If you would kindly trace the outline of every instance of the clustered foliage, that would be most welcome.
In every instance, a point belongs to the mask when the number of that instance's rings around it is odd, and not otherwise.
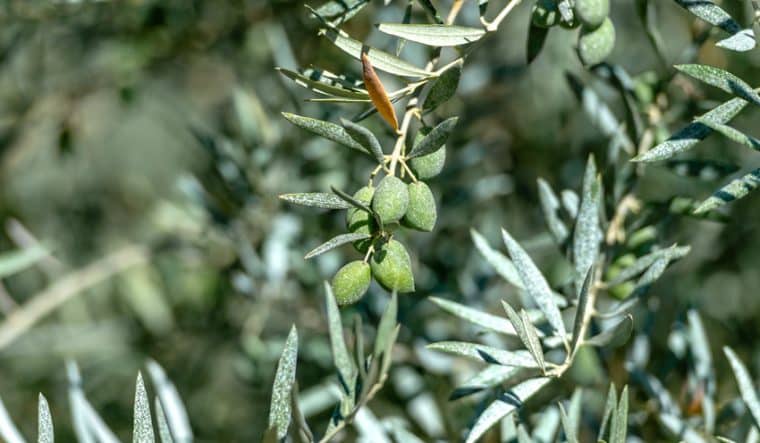
[[[444,311],[500,338],[491,343],[457,340],[434,342],[427,349],[476,362],[480,368],[451,393],[450,399],[481,398],[468,428],[456,431],[458,437],[469,443],[498,432],[500,441],[588,441],[645,441],[637,426],[652,418],[665,434],[686,442],[755,441],[760,434],[760,402],[747,368],[729,347],[723,351],[734,373],[743,404],[717,405],[714,363],[704,326],[696,309],[686,312],[686,326],[673,332],[674,353],[689,366],[688,403],[676,401],[647,367],[650,352],[639,332],[628,352],[623,389],[610,382],[606,397],[577,386],[565,389],[570,371],[593,362],[605,381],[614,378],[602,360],[635,335],[635,309],[649,302],[650,288],[673,263],[689,254],[691,247],[663,241],[670,216],[717,218],[716,208],[745,196],[760,185],[760,169],[748,171],[699,204],[688,195],[665,203],[647,201],[638,194],[645,163],[663,161],[676,173],[693,176],[731,173],[708,161],[674,158],[714,133],[759,151],[760,141],[727,124],[746,107],[760,105],[758,90],[730,72],[706,65],[682,64],[666,75],[630,75],[622,67],[604,63],[615,47],[615,28],[609,16],[616,3],[605,0],[536,0],[532,5],[527,42],[528,62],[536,60],[551,27],[577,30],[577,55],[586,71],[566,74],[568,83],[593,124],[610,142],[589,157],[577,189],[555,190],[547,179],[536,180],[540,206],[554,248],[568,265],[561,278],[549,277],[507,227],[500,230],[506,254],[475,229],[470,232],[474,246],[496,273],[519,292],[520,300],[502,300],[503,315],[492,314],[444,298],[430,297],[430,301]],[[367,169],[366,180],[349,192],[334,187],[328,192],[285,193],[280,197],[289,203],[330,210],[345,210],[346,231],[305,254],[308,259],[350,243],[358,257],[341,267],[324,289],[326,314],[339,396],[326,430],[316,436],[300,409],[296,371],[299,343],[295,325],[289,334],[275,374],[266,441],[329,442],[360,417],[364,406],[383,388],[392,368],[393,348],[402,325],[398,324],[399,295],[416,291],[410,252],[401,240],[411,231],[433,232],[438,217],[436,199],[427,182],[444,170],[448,143],[459,117],[438,115],[439,108],[455,95],[468,55],[503,24],[519,0],[509,0],[490,21],[489,1],[479,1],[481,28],[455,24],[461,9],[471,5],[454,0],[445,19],[431,1],[409,1],[403,23],[379,23],[378,30],[397,39],[395,55],[353,39],[343,28],[370,0],[331,0],[308,13],[321,23],[320,35],[361,64],[362,80],[316,68],[280,73],[316,94],[314,101],[365,105],[367,110],[337,123],[289,113],[282,116],[295,126],[368,157],[375,164]],[[733,96],[670,135],[660,100],[668,83],[681,73]],[[712,1],[674,1],[699,19],[730,35],[717,45],[729,51],[745,52],[756,48],[756,36]],[[161,441],[188,441],[192,438],[178,397],[158,366],[148,366],[157,389],[156,413]],[[340,307],[360,302],[374,280],[390,294],[369,352],[365,352],[365,332],[359,315],[354,318],[352,343],[345,338]],[[81,393],[77,376],[72,375],[72,408],[80,439],[111,441],[107,429]],[[138,375],[135,405],[135,441],[155,441],[143,379]],[[635,4],[654,51],[664,60],[651,1],[637,0]],[[591,85],[599,80],[615,91],[626,107],[624,124]],[[428,46],[430,57],[424,68],[404,60],[399,54],[407,41]],[[52,425],[46,401],[40,397],[40,441],[52,442]],[[0,432],[10,443],[22,440],[0,407]],[[374,69],[406,80],[405,86],[389,93]],[[422,441],[401,423],[386,430],[398,441]],[[605,398],[601,414],[586,409],[586,398]],[[430,23],[411,23],[412,10],[420,7]],[[648,409],[632,411],[634,394],[646,398]],[[401,102],[404,114],[395,116]]]

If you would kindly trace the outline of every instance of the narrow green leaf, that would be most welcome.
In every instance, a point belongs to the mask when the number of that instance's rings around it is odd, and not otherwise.
[[[453,401],[480,392],[484,390],[498,386],[506,382],[514,376],[520,371],[519,367],[496,365],[489,365],[459,386],[450,395],[449,400]]]
[[[675,0],[679,5],[701,19],[709,23],[722,29],[732,35],[736,40],[730,45],[725,43],[720,46],[735,50],[744,51],[753,49],[755,45],[754,35],[743,32],[742,27],[724,10],[711,1],[707,0],[698,1],[692,0]]]
[[[436,151],[445,144],[456,125],[459,117],[451,117],[436,126],[421,140],[416,144],[413,147],[407,156],[408,159],[410,159],[430,154]]]
[[[729,183],[717,191],[710,197],[703,202],[694,212],[696,214],[702,214],[717,208],[723,205],[742,198],[759,187],[760,187],[760,168],[759,168]]]
[[[39,245],[7,252],[0,254],[0,278],[4,278],[20,272],[32,266],[50,253],[43,247]]]
[[[160,399],[156,396],[154,399],[154,405],[156,413],[158,431],[160,440],[163,443],[174,443],[170,430],[168,425],[166,416],[161,405]]]
[[[442,47],[457,46],[472,43],[478,40],[485,35],[486,31],[483,29],[468,27],[451,25],[429,24],[410,24],[382,23],[376,26],[381,32],[415,42],[436,47]]]
[[[282,112],[283,117],[291,123],[307,131],[342,145],[365,153],[369,155],[369,151],[366,150],[347,133],[344,128],[336,124],[290,113]]]
[[[590,290],[593,283],[595,268],[593,265],[587,272],[579,294],[576,313],[574,321],[573,332],[570,349],[572,355],[576,352],[580,343],[583,339],[593,310],[593,302],[590,296]]]
[[[370,0],[331,0],[317,8],[315,12],[324,18],[331,19],[334,26],[344,23],[357,14],[365,6],[370,3]]]
[[[617,324],[586,340],[582,344],[595,347],[604,347],[615,348],[621,346],[627,341],[631,334],[633,329],[633,317],[629,314],[617,323]]]
[[[599,216],[601,205],[601,198],[600,181],[597,176],[597,170],[593,154],[588,160],[583,182],[583,188],[578,216],[576,220],[573,239],[573,256],[576,273],[576,292],[580,291],[588,270],[592,267],[598,258],[600,250],[601,242],[604,236],[600,225]]]
[[[429,297],[429,300],[444,310],[460,318],[489,330],[499,333],[516,336],[517,333],[511,322],[504,318],[489,314],[466,306],[455,302],[435,297]]]
[[[555,240],[559,245],[563,244],[568,237],[569,233],[568,229],[564,222],[559,218],[560,202],[552,187],[544,180],[539,178],[537,182],[538,186],[539,196],[544,218],[551,233]]]
[[[739,52],[744,52],[749,51],[755,48],[757,44],[754,32],[752,29],[744,29],[716,43],[716,46],[726,49]]]
[[[301,438],[301,441],[306,442],[314,442],[315,440],[312,432],[307,422],[299,402],[300,392],[297,381],[294,385],[291,397],[291,406],[294,425]]]
[[[15,425],[1,399],[0,400],[0,437],[2,437],[3,441],[9,443],[24,443],[25,441],[23,437]]]
[[[291,390],[295,380],[298,346],[298,340],[297,331],[294,324],[291,329],[287,339],[281,356],[278,363],[273,386],[269,417],[269,426],[276,428],[277,439],[281,439],[286,436],[291,419]]]
[[[546,372],[544,356],[542,346],[537,334],[536,329],[529,319],[525,310],[520,310],[520,317],[525,331],[526,339],[526,345],[528,350],[538,365],[542,372]]]
[[[673,135],[667,140],[661,143],[650,150],[641,154],[631,161],[648,162],[653,162],[667,159],[692,148],[698,143],[704,139],[714,131],[699,121],[695,121],[682,129]],[[718,106],[707,113],[700,117],[700,120],[707,120],[721,124],[725,124],[729,122],[745,108],[749,104],[746,100],[739,98],[734,98]]]
[[[433,83],[422,105],[423,112],[429,112],[434,110],[442,104],[449,100],[456,92],[461,77],[463,60],[442,73]]]
[[[341,119],[341,123],[346,131],[353,139],[364,147],[364,149],[371,153],[375,158],[379,165],[384,165],[384,154],[380,143],[373,133],[366,128],[360,125],[345,119]]]
[[[729,139],[755,150],[760,150],[760,140],[752,136],[746,134],[728,125],[722,124],[708,119],[698,118],[695,120],[701,123]]]
[[[48,403],[45,397],[40,392],[38,399],[38,443],[54,443],[54,430],[52,418]]]
[[[698,312],[694,309],[690,309],[687,313],[688,328],[689,334],[689,345],[692,357],[694,361],[694,371],[699,380],[703,385],[702,409],[705,425],[705,430],[712,435],[714,431],[716,415],[715,409],[714,396],[715,377],[713,367],[712,356],[706,331],[700,318]]]
[[[303,257],[306,259],[310,259],[335,248],[345,244],[360,240],[368,239],[372,235],[365,233],[348,233],[339,235],[331,239],[312,250]]]
[[[579,78],[571,74],[567,73],[566,78],[572,90],[582,105],[584,111],[590,120],[593,126],[597,128],[602,134],[626,148],[629,153],[633,150],[633,143],[623,129],[624,125],[621,124],[611,109],[594,90],[583,84]]]
[[[554,299],[554,296],[546,280],[528,254],[511,236],[505,229],[502,229],[502,236],[527,293],[532,297],[550,324],[562,339],[567,335],[560,311]]]
[[[158,397],[162,405],[163,411],[165,415],[167,423],[174,441],[178,443],[188,443],[193,441],[193,436],[186,409],[174,384],[169,379],[161,366],[153,360],[147,361],[147,368]]]
[[[607,284],[608,287],[616,286],[640,274],[645,271],[650,267],[658,260],[664,258],[671,260],[677,260],[687,255],[691,249],[689,246],[682,247],[677,245],[674,245],[668,248],[659,249],[638,258],[629,266],[623,269],[612,279]]]
[[[579,432],[582,411],[583,389],[579,387],[574,389],[574,391],[570,401],[569,407],[567,411],[567,417],[568,423],[572,432],[576,437],[576,441],[578,441],[577,436]]]
[[[334,363],[342,380],[343,385],[347,389],[347,393],[353,392],[356,374],[356,368],[346,346],[341,319],[340,312],[333,294],[332,289],[329,283],[325,282],[324,285],[329,332],[333,358]]]
[[[741,79],[727,71],[709,65],[691,64],[677,65],[674,67],[679,71],[688,75],[709,85],[716,87],[724,91],[738,96],[746,100],[755,104],[760,105],[760,95],[752,89],[752,87]]]
[[[760,427],[760,400],[757,394],[756,388],[753,383],[748,370],[742,362],[736,355],[730,347],[724,347],[723,350],[733,370],[741,396],[753,419],[755,426]]]
[[[373,354],[374,358],[377,359],[383,354],[387,347],[393,332],[397,325],[398,299],[396,292],[393,293],[381,317],[377,330]]]
[[[423,78],[430,77],[430,73],[388,53],[375,48],[370,47],[366,49],[367,55],[374,68],[388,73],[400,76],[407,77]],[[324,35],[339,48],[356,59],[360,60],[363,47],[367,48],[361,42],[351,38],[340,31],[330,28],[326,28],[319,32]]]
[[[528,339],[526,330],[521,316],[506,302],[502,299],[502,305],[509,319],[513,326],[522,342],[527,349],[528,346]]]
[[[117,443],[120,442],[113,432],[103,420],[87,399],[83,390],[81,377],[76,363],[71,362],[67,362],[67,374],[69,382],[69,397],[78,440],[82,442]]]
[[[501,253],[490,246],[487,241],[479,232],[472,228],[470,231],[473,242],[481,255],[494,269],[501,277],[514,286],[521,289],[524,288],[523,283],[512,261]]]
[[[677,441],[688,443],[707,443],[708,441],[692,428],[688,421],[673,413],[663,412],[658,415],[658,417],[664,428],[668,430]]]
[[[484,410],[478,418],[467,437],[466,443],[474,443],[489,429],[503,418],[517,410],[529,398],[551,381],[550,378],[545,377],[541,378],[536,378],[527,380],[515,386],[510,390],[504,393]]]
[[[507,351],[475,343],[456,341],[445,341],[428,344],[427,348],[433,350],[469,358],[478,361],[505,366],[510,366],[528,368],[538,368],[537,363],[529,352],[521,350],[515,351]]]
[[[413,8],[413,0],[408,0],[407,5],[404,11],[404,15],[402,21],[403,24],[407,24],[411,23],[412,14]],[[395,54],[398,58],[402,52],[407,42],[405,39],[401,38],[397,40]]]
[[[328,209],[348,209],[352,207],[352,205],[334,194],[322,193],[294,193],[290,194],[283,194],[279,196],[279,198],[290,203],[306,206]]]
[[[149,402],[147,394],[141,373],[139,371],[136,382],[136,387],[134,405],[133,438],[133,443],[151,443],[155,442]]]
[[[279,67],[275,69],[285,76],[289,78],[299,85],[318,93],[334,97],[370,102],[369,94],[364,90],[356,89],[350,89],[337,85],[313,79],[303,74]]]
[[[614,384],[615,383],[611,383],[608,390],[608,394],[603,413],[598,435],[597,441],[601,441],[605,439],[604,438],[610,418],[616,410],[618,402],[616,388]]]
[[[610,434],[610,443],[625,443],[627,433],[628,411],[628,387],[624,386],[617,409],[612,416]]]

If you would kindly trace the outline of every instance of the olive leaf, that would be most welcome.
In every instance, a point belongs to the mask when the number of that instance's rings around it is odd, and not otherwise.
[[[23,443],[26,442],[9,415],[8,412],[1,399],[0,400],[0,436],[8,443]]]
[[[368,239],[372,235],[365,233],[345,233],[337,236],[320,245],[312,250],[303,257],[306,259],[310,259],[333,249],[342,245],[356,241]]]
[[[328,325],[331,346],[334,363],[338,371],[341,383],[347,395],[352,395],[355,388],[355,381],[357,369],[347,349],[343,332],[343,328],[339,309],[330,284],[325,281],[324,286]]]
[[[760,168],[759,168],[741,177],[736,179],[724,186],[703,202],[694,212],[696,214],[701,214],[712,210],[726,204],[744,197],[754,190],[760,187]]]
[[[519,314],[507,303],[502,300],[502,305],[518,335],[521,341],[533,358],[535,362],[542,371],[545,372],[545,363],[542,346],[538,338],[537,332],[535,328],[524,310],[521,310]]]
[[[341,123],[346,131],[354,140],[360,144],[369,152],[373,155],[375,159],[380,165],[384,164],[384,155],[380,143],[372,132],[366,128],[349,120],[341,119]]]
[[[724,91],[738,96],[747,101],[760,105],[760,95],[754,91],[752,87],[740,78],[724,70],[709,65],[693,64],[675,65],[677,70],[705,83],[718,88]]]
[[[476,343],[457,341],[444,341],[428,344],[427,348],[433,350],[464,357],[491,364],[528,368],[535,368],[539,367],[530,352],[521,350],[515,351],[508,351]]]
[[[698,143],[704,139],[714,131],[700,121],[695,121],[682,129],[663,142],[651,149],[633,158],[632,161],[645,162],[653,162],[667,159],[692,148]],[[707,120],[721,124],[725,124],[729,122],[741,112],[749,103],[745,100],[741,98],[734,98],[716,107],[699,118],[702,121]]]
[[[741,26],[724,10],[710,1],[676,0],[679,5],[701,19],[715,26],[719,27],[733,36],[733,42],[720,44],[719,46],[738,51],[748,51],[755,47],[755,41],[754,34],[748,30],[743,30]],[[721,41],[726,43],[726,40]]]
[[[138,372],[135,395],[134,406],[133,441],[133,443],[153,443],[155,440],[150,410],[150,404],[143,380],[142,374]]]
[[[558,244],[563,244],[567,238],[569,234],[568,228],[559,216],[560,202],[554,191],[548,183],[540,177],[537,181],[540,201],[544,217],[550,232]]]
[[[595,347],[604,347],[615,348],[624,344],[629,338],[633,329],[633,317],[629,314],[613,326],[594,336],[582,342],[583,345]]]
[[[348,134],[343,127],[333,123],[315,119],[294,114],[283,112],[283,117],[291,123],[314,134],[335,142],[344,146],[369,154],[371,153]]]
[[[289,78],[299,85],[318,93],[330,96],[358,100],[365,102],[371,100],[367,91],[355,89],[350,89],[316,80],[300,73],[283,68],[277,67],[276,70],[285,76]]]
[[[381,23],[376,26],[381,32],[415,42],[430,46],[439,47],[457,46],[475,42],[485,35],[486,31],[483,29],[461,26],[437,24],[409,24]]]
[[[331,28],[325,28],[319,32],[325,36],[341,50],[358,60],[361,60],[361,54],[366,53],[373,66],[377,69],[396,75],[406,77],[425,78],[431,76],[431,73],[415,66],[393,55],[375,48],[370,47],[368,48],[359,41],[351,38],[341,31]]]
[[[83,390],[81,377],[78,366],[70,360],[67,364],[67,371],[69,398],[74,424],[76,434],[79,441],[88,442],[118,443],[119,440],[97,412],[86,397]]]
[[[580,291],[578,297],[577,309],[574,321],[570,350],[571,354],[575,353],[584,337],[589,321],[591,315],[593,311],[593,301],[590,292],[594,280],[595,270],[595,266],[591,266],[587,271]]]
[[[715,378],[712,357],[706,331],[699,315],[695,309],[690,309],[687,313],[690,352],[694,360],[694,370],[695,374],[703,385],[702,407],[705,425],[705,428],[709,434],[714,432],[716,416],[715,405],[713,397],[715,388]]]
[[[626,441],[628,417],[628,388],[626,385],[622,391],[618,405],[612,415],[610,431],[610,438],[609,443],[625,443]]]
[[[357,14],[365,6],[370,3],[370,0],[331,0],[314,10],[315,13],[324,18],[333,20],[331,24],[336,25],[344,23]]]
[[[525,251],[511,236],[505,229],[502,229],[502,236],[527,293],[532,297],[550,324],[563,340],[567,333],[559,309],[554,299],[554,296],[546,280],[530,257]]]
[[[166,416],[161,405],[160,399],[156,396],[154,399],[155,410],[156,412],[157,424],[160,440],[163,443],[174,443],[170,430],[168,425]]]
[[[431,1],[432,0],[417,0],[417,1],[431,18],[438,24],[442,24],[443,21],[439,14],[437,10]]]
[[[597,175],[597,169],[593,155],[588,159],[583,181],[581,202],[573,234],[573,260],[576,272],[576,290],[580,292],[586,272],[593,266],[599,255],[602,240],[604,235],[600,226],[599,215],[602,202],[600,181]]]
[[[532,63],[538,56],[543,48],[549,33],[549,28],[538,26],[531,22],[528,30],[526,46],[526,56],[528,64]]]
[[[374,358],[377,359],[384,354],[389,345],[392,341],[393,332],[397,325],[398,299],[396,292],[393,293],[381,317],[377,330],[373,354]]]
[[[723,350],[733,370],[742,398],[754,421],[755,426],[760,427],[760,400],[757,394],[756,388],[753,383],[748,370],[730,347],[724,347]]]
[[[160,400],[173,439],[178,443],[184,443],[193,441],[193,434],[189,422],[187,412],[184,405],[174,384],[170,381],[162,367],[156,361],[150,360],[147,363],[147,369],[153,384],[157,392],[157,396]]]
[[[457,123],[459,117],[452,117],[445,120],[433,128],[424,138],[414,145],[411,151],[407,154],[407,158],[411,159],[433,153],[446,143],[447,140]]]
[[[618,404],[616,387],[614,383],[611,383],[609,387],[606,401],[602,416],[602,420],[599,429],[597,441],[604,441],[604,437],[611,417],[616,409]]]
[[[38,443],[54,443],[54,430],[52,417],[47,400],[42,394],[39,394],[38,401]]]
[[[456,388],[449,397],[449,401],[453,401],[480,392],[484,390],[498,386],[507,381],[520,371],[519,367],[496,365],[490,365],[478,372],[472,377]]]
[[[492,248],[484,237],[476,230],[473,227],[470,231],[473,242],[481,255],[494,269],[498,274],[508,282],[518,288],[523,289],[523,283],[517,270],[511,260],[498,251]]]
[[[662,258],[668,258],[671,260],[677,260],[687,255],[691,249],[689,246],[682,247],[674,245],[668,248],[659,249],[636,259],[631,265],[621,270],[614,278],[607,282],[607,286],[615,286],[629,280],[645,271],[650,267],[658,260]]]
[[[547,377],[529,379],[520,383],[509,390],[503,393],[486,408],[480,415],[467,436],[466,443],[475,443],[488,430],[502,419],[513,412],[538,391],[549,383],[551,379]]]
[[[752,136],[746,134],[728,125],[723,124],[708,119],[698,118],[694,120],[701,123],[729,139],[755,150],[760,150],[760,140]]]
[[[306,206],[328,209],[349,209],[353,205],[334,194],[322,193],[292,193],[290,194],[283,194],[279,196],[279,198],[290,203]]]
[[[698,432],[685,420],[681,417],[672,413],[660,412],[657,417],[662,424],[664,428],[668,430],[672,435],[680,441],[691,443],[707,443],[707,440]]]
[[[269,428],[276,428],[276,434],[278,439],[282,439],[286,436],[291,419],[291,392],[295,379],[298,348],[298,337],[295,325],[293,325],[286,340],[284,348],[278,363],[273,386],[269,417]]]
[[[489,314],[466,306],[455,302],[435,297],[429,297],[429,300],[441,308],[445,311],[474,324],[481,326],[486,329],[499,333],[516,336],[517,333],[511,322],[504,318]]]
[[[423,103],[422,108],[423,112],[429,112],[434,110],[442,104],[449,100],[456,92],[461,77],[463,62],[462,60],[442,73],[433,83]]]

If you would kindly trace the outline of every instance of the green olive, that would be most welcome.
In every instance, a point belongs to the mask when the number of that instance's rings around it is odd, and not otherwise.
[[[424,180],[437,176],[443,168],[446,158],[446,147],[444,145],[435,152],[409,160],[409,164],[410,168],[415,175],[417,179]]]
[[[610,19],[606,18],[600,26],[595,29],[583,28],[579,36],[578,47],[578,54],[581,61],[584,65],[590,66],[598,64],[608,57],[614,48],[616,35],[614,25]]]
[[[369,264],[359,260],[344,265],[334,276],[332,282],[333,293],[339,305],[346,305],[355,303],[366,293],[371,281],[371,272]]]
[[[600,26],[609,15],[610,7],[609,0],[575,0],[574,15],[586,28],[595,29]]]
[[[609,293],[611,296],[620,300],[624,299],[631,295],[631,294],[635,289],[636,285],[632,282],[628,281],[615,286],[609,289]]]
[[[408,185],[409,201],[407,212],[402,220],[402,224],[407,227],[418,230],[429,232],[434,228],[437,218],[437,211],[434,197],[430,189],[425,183],[420,181],[416,183],[412,183]]]
[[[348,231],[354,233],[374,234],[377,230],[378,226],[373,216],[366,211],[356,208],[351,208],[347,210],[346,219]],[[357,200],[367,205],[370,205],[376,188],[367,186],[360,189],[352,196]],[[357,241],[353,243],[354,247],[360,252],[365,253],[373,239],[366,239]]]
[[[372,275],[382,287],[389,291],[396,291],[400,293],[413,292],[415,288],[410,258],[404,246],[396,240],[391,240],[386,243],[379,246],[372,256],[371,265]]]
[[[400,179],[394,176],[389,175],[384,178],[376,188],[372,202],[372,209],[376,212],[383,224],[397,222],[403,217],[407,210],[409,201],[409,197],[406,184]]]
[[[532,11],[532,23],[536,26],[544,28],[549,28],[558,24],[561,18],[556,0],[538,0],[534,5]]]

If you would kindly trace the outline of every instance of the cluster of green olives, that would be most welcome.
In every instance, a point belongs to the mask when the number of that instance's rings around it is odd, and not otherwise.
[[[609,0],[537,0],[533,8],[532,23],[536,26],[548,28],[558,25],[567,29],[581,28],[578,37],[577,52],[582,63],[587,66],[596,65],[608,57],[614,48],[616,36],[615,28],[609,17],[610,8]],[[572,10],[568,6],[563,15],[562,6],[572,4]]]
[[[365,255],[364,260],[356,260],[345,265],[337,272],[332,281],[333,292],[339,305],[356,303],[366,292],[373,277],[386,290],[400,293],[413,292],[415,287],[410,257],[404,245],[392,237],[394,230],[400,227],[427,232],[433,231],[437,218],[437,209],[433,194],[424,180],[435,176],[442,170],[445,159],[445,146],[430,154],[403,161],[414,175],[409,183],[394,175],[387,175],[375,186],[372,182],[356,191],[353,198],[367,207],[371,212],[358,208],[347,209],[346,221],[349,232],[369,235],[370,237],[353,243],[354,248]]]

